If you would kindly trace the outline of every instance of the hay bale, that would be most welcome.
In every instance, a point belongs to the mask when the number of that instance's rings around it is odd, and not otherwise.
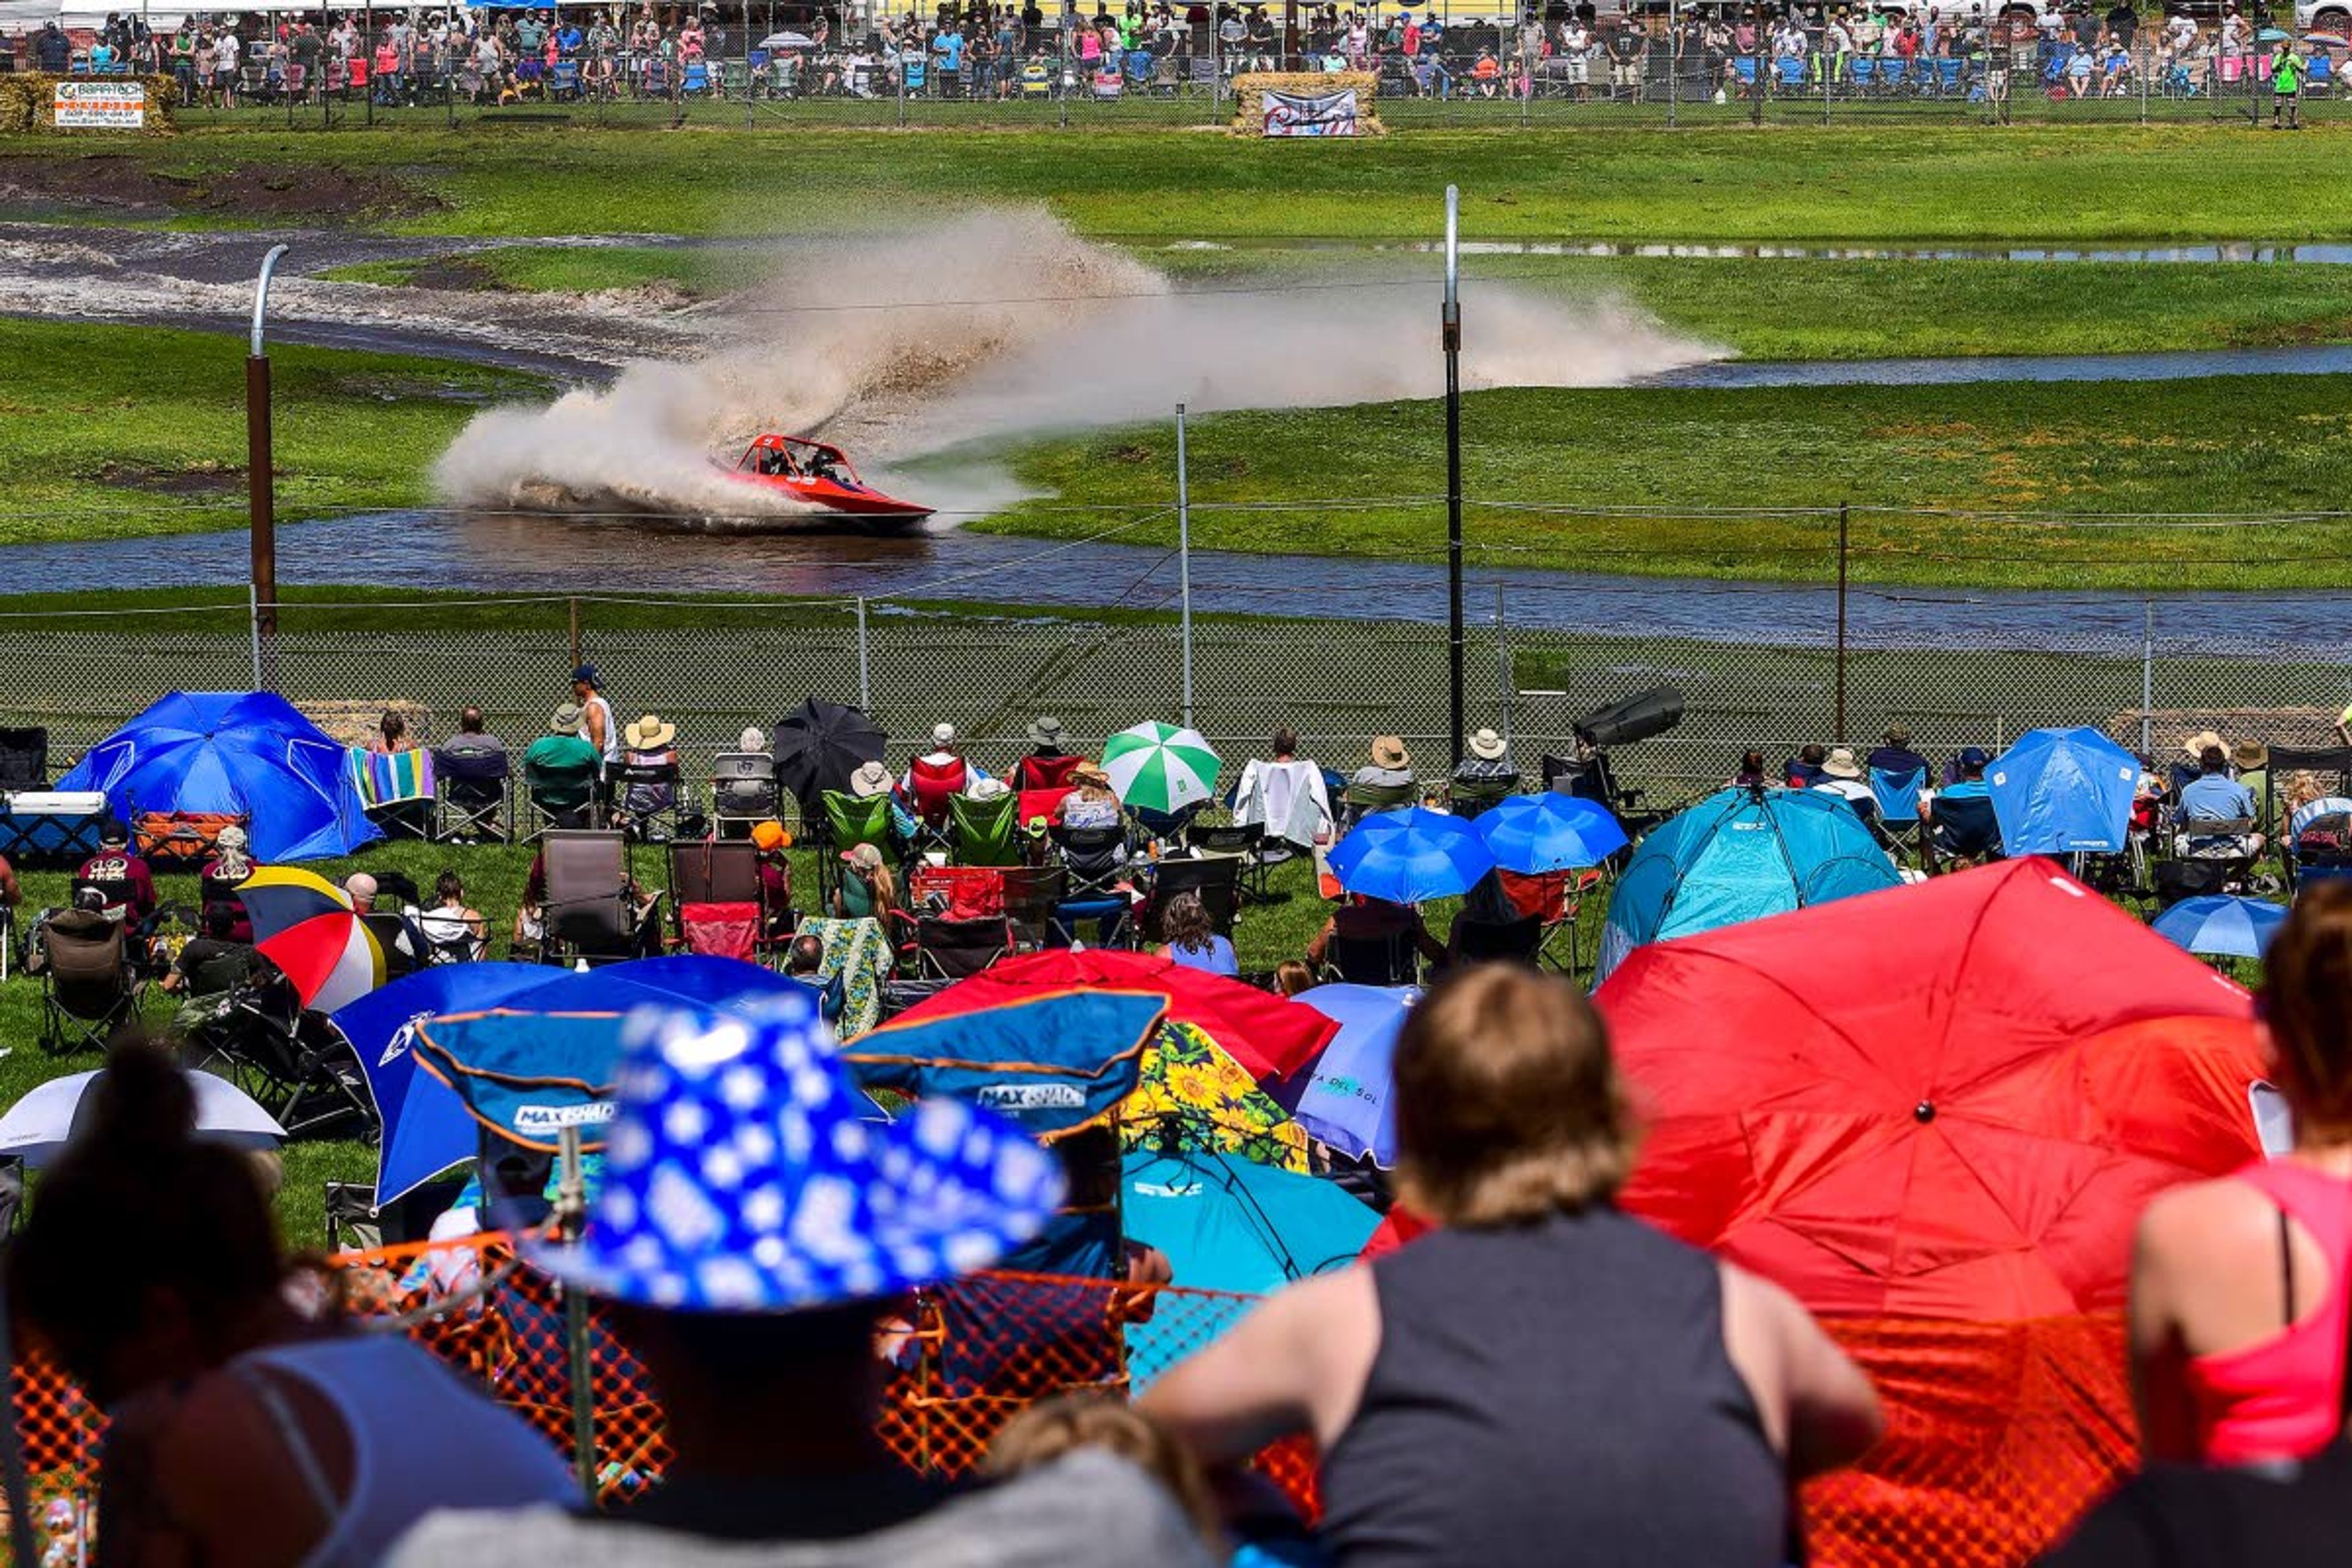
[[[420,703],[404,698],[376,700],[301,700],[295,704],[299,710],[338,743],[362,750],[380,736],[381,721],[386,712],[396,712],[406,721],[410,739],[422,745],[431,744],[431,710]]]
[[[142,134],[162,135],[172,132],[172,110],[176,100],[176,82],[171,76],[114,77],[63,77],[40,73],[21,73],[0,79],[0,132],[21,131],[71,136],[81,133],[78,128],[59,129],[55,122],[55,87],[58,83],[125,85],[135,83],[144,88],[145,110]]]
[[[1384,135],[1387,130],[1377,115],[1377,77],[1375,73],[1354,71],[1335,73],[1315,72],[1246,72],[1234,77],[1235,117],[1230,129],[1234,135],[1259,137],[1264,133],[1265,95],[1270,91],[1306,96],[1322,95],[1354,89],[1358,99],[1358,134]]]

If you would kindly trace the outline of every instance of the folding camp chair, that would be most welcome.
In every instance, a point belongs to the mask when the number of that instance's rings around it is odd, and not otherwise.
[[[626,836],[616,830],[551,828],[541,837],[545,890],[545,959],[568,963],[583,959],[592,963],[624,960],[640,955],[646,950],[644,921],[633,901]]]
[[[679,835],[681,816],[692,805],[682,787],[680,767],[673,752],[626,754],[605,772],[608,821],[617,821],[626,832],[642,842],[667,842]]]
[[[1512,962],[1533,965],[1545,944],[1546,924],[1541,914],[1529,914],[1507,921],[1475,919],[1465,913],[1455,916],[1449,936],[1450,955],[1454,962],[1466,964],[1491,962]]]
[[[1876,822],[1883,838],[1898,850],[1907,840],[1915,846],[1920,826],[1919,797],[1927,782],[1927,770],[1923,767],[1897,773],[1880,768],[1868,769],[1866,780],[1877,809]]]
[[[1067,789],[1072,784],[1075,773],[1087,760],[1075,752],[1045,756],[1032,753],[1016,762],[1007,781],[1015,792]]]
[[[671,843],[668,853],[668,883],[677,942],[691,952],[754,961],[773,942],[774,912],[770,909],[756,846],[743,840],[700,840]]]
[[[1399,785],[1347,784],[1341,792],[1339,809],[1342,832],[1369,815],[1415,804],[1419,798],[1417,783],[1409,782]]]
[[[1995,858],[2002,854],[2000,826],[1990,796],[1951,797],[1948,795],[1937,797],[1932,806],[1932,827],[1925,840],[1929,870],[1937,869],[1936,861],[1968,862]]]
[[[440,810],[435,837],[441,842],[507,841],[511,833],[512,795],[510,759],[503,747],[446,749],[436,754],[435,769]]]
[[[1066,868],[1057,860],[1042,866],[1020,866],[1004,868],[1003,875],[1003,914],[1013,928],[1017,944],[1033,950],[1045,945],[1053,932],[1055,911],[1066,900],[1068,883]]]
[[[1238,914],[1241,862],[1234,858],[1196,856],[1160,859],[1153,870],[1151,889],[1141,914],[1142,940],[1156,942],[1166,940],[1161,925],[1167,905],[1182,893],[1192,893],[1200,899],[1216,933],[1230,938]]]
[[[1123,935],[1130,903],[1127,832],[1124,826],[1082,828],[1055,823],[1048,833],[1066,873],[1066,882],[1054,921],[1060,941],[1070,942],[1077,921],[1094,919],[1103,945],[1113,944]]]
[[[1449,810],[1455,816],[1473,820],[1503,800],[1520,792],[1520,780],[1515,775],[1499,775],[1495,777],[1475,778],[1453,777],[1448,782],[1446,798]]]
[[[0,728],[0,794],[26,791],[46,791],[48,787],[47,759],[48,735],[45,727]]]
[[[540,819],[540,826],[529,837],[535,841],[557,831],[587,830],[593,826],[601,767],[593,758],[574,765],[551,767],[525,753],[523,773],[526,798]]]
[[[961,865],[986,867],[1007,867],[1020,864],[1023,857],[1018,838],[1017,796],[1007,791],[984,799],[963,795],[951,797],[949,804],[954,859]]]
[[[914,958],[917,979],[953,981],[976,975],[1012,952],[1013,938],[1010,925],[1003,915],[968,920],[950,920],[926,916],[917,919]]]
[[[1203,826],[1196,821],[1187,826],[1184,840],[1196,855],[1229,858],[1239,862],[1241,892],[1250,900],[1263,901],[1268,897],[1270,862],[1265,857],[1266,839],[1263,823]]]
[[[138,1016],[141,984],[128,960],[128,936],[124,925],[90,911],[67,910],[45,920],[39,929],[39,967],[43,986],[43,1023],[39,1044],[44,1053],[59,1058],[83,1050],[103,1050],[114,1033]]]
[[[1418,980],[1418,957],[1412,931],[1407,930],[1383,936],[1356,937],[1335,934],[1328,948],[1328,966],[1343,983],[1383,986],[1412,984]]]
[[[290,983],[271,966],[264,965],[251,981],[232,990],[228,1004],[191,1033],[182,1054],[191,1066],[228,1079],[257,1102],[293,1137],[331,1132],[356,1135],[380,1121],[351,1047],[323,1016],[304,1011]]]
[[[821,900],[829,906],[832,895],[840,884],[840,856],[861,843],[871,844],[887,858],[902,850],[895,833],[889,795],[860,796],[828,789],[819,795],[820,827],[818,867]]]
[[[421,962],[432,966],[477,962],[488,957],[488,935],[477,933],[473,923],[453,910],[422,911],[414,921],[415,931],[425,944]]]
[[[714,755],[711,779],[712,820],[720,837],[745,837],[755,824],[777,817],[780,799],[772,756],[769,753],[729,752]]]
[[[418,748],[398,752],[374,752],[354,749],[349,754],[351,773],[367,817],[380,827],[387,838],[428,840],[433,837],[437,803],[434,753]]]
[[[384,975],[387,983],[414,973],[428,962],[429,946],[409,919],[396,912],[378,911],[360,917],[362,923],[375,938],[384,962]]]

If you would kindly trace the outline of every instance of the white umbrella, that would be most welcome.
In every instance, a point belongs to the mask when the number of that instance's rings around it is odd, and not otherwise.
[[[771,51],[808,48],[814,47],[814,40],[807,35],[790,30],[774,33],[761,40],[756,47]]]
[[[34,1169],[45,1165],[62,1150],[74,1131],[82,1098],[103,1068],[54,1079],[34,1088],[0,1116],[0,1156],[19,1158]],[[285,1131],[258,1103],[231,1083],[213,1074],[199,1071],[189,1074],[195,1091],[197,1136],[243,1148],[271,1148],[286,1136]]]

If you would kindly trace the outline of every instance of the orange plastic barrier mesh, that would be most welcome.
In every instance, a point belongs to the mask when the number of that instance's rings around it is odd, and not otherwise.
[[[1885,1321],[1831,1322],[1831,1331],[1877,1383],[1891,1416],[1887,1438],[1855,1468],[1809,1485],[1802,1497],[1812,1561],[1830,1568],[1923,1563],[2014,1568],[2058,1537],[2135,1459],[2119,1318],[2112,1315],[2009,1325]],[[1224,1331],[1253,1304],[1249,1298],[1171,1288],[1144,1291],[1097,1281],[983,1274],[908,1301],[877,1350],[894,1365],[879,1426],[887,1444],[911,1467],[950,1478],[975,1470],[1002,1426],[1032,1400],[1073,1388],[1130,1396]],[[572,1453],[572,1415],[562,1293],[550,1279],[513,1261],[502,1239],[453,1247],[404,1248],[339,1258],[331,1275],[355,1319],[401,1318],[416,1340],[542,1429],[568,1459]],[[603,1501],[620,1501],[659,1477],[669,1458],[660,1415],[638,1366],[591,1312],[596,1491]],[[36,1348],[19,1357],[14,1390],[36,1500],[91,1491],[100,1417]],[[1312,1517],[1316,1506],[1312,1448],[1297,1441],[1266,1451],[1259,1464]]]

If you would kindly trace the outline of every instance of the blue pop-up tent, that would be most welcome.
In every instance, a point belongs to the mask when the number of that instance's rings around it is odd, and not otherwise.
[[[2101,731],[2086,727],[2030,731],[1992,763],[1984,776],[2000,829],[2003,851],[2010,856],[2115,852],[2125,848],[2131,806],[2142,770],[2137,760]]]
[[[1811,791],[1735,787],[1720,790],[1660,826],[1639,847],[1612,892],[1596,966],[1597,984],[1638,946],[1899,885],[1897,869],[1866,826],[1841,797]]]
[[[251,854],[260,861],[279,863],[345,855],[383,834],[367,817],[356,786],[347,770],[348,752],[275,692],[181,693],[159,700],[87,753],[58,784],[58,790],[102,792],[112,813],[126,821],[150,812],[245,816]]]

